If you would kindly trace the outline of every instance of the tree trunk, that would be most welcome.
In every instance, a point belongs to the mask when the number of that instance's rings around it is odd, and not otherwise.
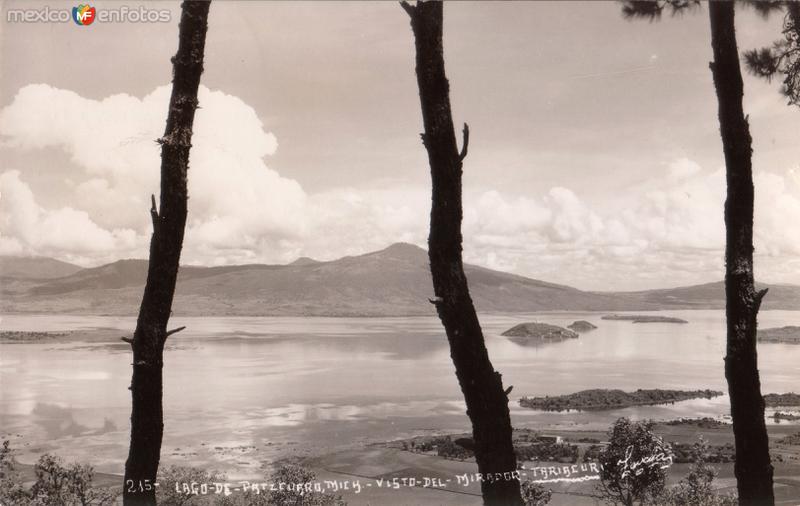
[[[165,133],[158,141],[161,145],[161,175],[160,212],[156,208],[154,196],[152,202],[151,214],[154,228],[150,246],[148,274],[135,331],[131,344],[133,349],[131,436],[129,454],[125,468],[123,495],[125,505],[156,505],[155,489],[163,432],[162,385],[163,349],[168,335],[167,324],[171,313],[187,214],[187,174],[194,116],[198,104],[197,95],[202,71],[209,2],[185,1],[182,5],[178,50],[173,60],[173,84]]]
[[[512,433],[507,394],[504,390],[500,374],[494,370],[486,349],[482,332],[469,292],[462,261],[462,162],[467,150],[469,130],[465,124],[463,152],[458,153],[449,100],[449,85],[445,75],[442,38],[443,20],[442,1],[417,2],[415,8],[403,1],[402,6],[410,14],[416,49],[416,69],[424,126],[423,142],[428,154],[432,180],[432,204],[429,243],[429,256],[435,296],[433,301],[446,332],[457,377],[467,405],[467,413],[472,423],[478,469],[483,476],[481,485],[484,505],[522,505],[520,484],[516,474],[517,464],[512,442]]]
[[[727,184],[727,197],[725,205],[726,245],[726,272],[725,276],[727,329],[727,347],[725,361],[725,372],[729,391],[736,450],[735,472],[740,505],[773,505],[773,469],[770,461],[768,439],[764,417],[765,406],[761,392],[756,350],[757,315],[765,290],[756,293],[753,274],[753,220],[754,192],[751,161],[751,139],[748,123],[742,108],[743,86],[735,34],[733,1],[711,1],[709,5],[714,61],[711,66],[719,107],[719,119],[726,166]]]

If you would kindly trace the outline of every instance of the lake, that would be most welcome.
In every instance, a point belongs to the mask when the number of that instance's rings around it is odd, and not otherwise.
[[[165,412],[164,463],[208,465],[227,470],[233,476],[252,476],[269,457],[302,455],[435,431],[461,431],[469,428],[443,330],[437,317],[373,318],[211,317],[175,318],[170,327],[187,326],[187,330],[170,337],[165,355]],[[646,323],[601,320],[602,313],[548,313],[481,316],[490,355],[506,386],[513,385],[511,409],[514,426],[604,428],[619,416],[661,419],[708,416],[720,418],[728,413],[727,397],[596,413],[543,413],[517,407],[518,397],[569,393],[588,388],[651,388],[727,390],[723,370],[725,330],[724,311],[671,311],[660,313],[689,320],[688,324]],[[131,356],[128,344],[52,341],[0,345],[0,430],[21,452],[20,461],[29,463],[46,450],[93,463],[99,471],[119,472],[125,460],[129,435]],[[112,317],[6,315],[0,321],[0,330],[52,331],[102,328],[114,336],[131,335],[136,319]],[[798,391],[800,374],[800,346],[765,344],[758,346],[763,393]],[[522,347],[499,335],[509,327],[529,320],[565,326],[582,318],[600,327],[576,339],[534,347]],[[763,311],[760,316],[761,328],[800,324],[800,311]]]

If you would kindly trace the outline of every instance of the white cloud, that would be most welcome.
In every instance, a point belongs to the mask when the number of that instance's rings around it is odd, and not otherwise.
[[[707,173],[695,169],[691,172],[681,171],[681,177],[677,177],[674,170],[670,172],[665,180],[656,180],[654,184],[658,189],[645,191],[642,196],[634,196],[634,204],[623,215],[626,224],[644,239],[648,241],[655,247],[665,249],[690,249],[699,250],[720,248],[724,243],[723,207],[725,196],[725,179],[723,170]]]
[[[669,177],[674,180],[681,180],[686,179],[703,171],[699,164],[687,158],[680,158],[669,163]]]
[[[464,215],[465,257],[469,261],[549,280],[595,289],[623,289],[708,281],[722,276],[724,175],[685,158],[670,161],[662,175],[618,194],[586,200],[567,187],[556,186],[541,195],[511,195],[488,188],[465,188]],[[42,84],[23,87],[10,105],[0,112],[0,149],[20,151],[61,150],[80,173],[69,173],[70,185],[58,167],[23,167],[0,174],[0,254],[41,254],[84,263],[98,263],[125,257],[145,257],[150,236],[149,195],[158,192],[160,159],[157,139],[162,133],[170,89],[166,85],[141,98],[120,94],[97,101]],[[302,255],[323,259],[363,253],[400,240],[425,245],[430,207],[430,188],[404,185],[332,189],[308,195],[299,184],[270,168],[265,160],[277,150],[276,136],[266,132],[254,109],[236,97],[201,86],[189,174],[189,217],[183,259],[189,263],[216,264],[254,262],[288,262]],[[756,175],[756,246],[761,272],[779,281],[792,263],[786,255],[800,255],[800,229],[788,226],[800,222],[800,178],[790,171],[783,175],[763,172]],[[61,201],[52,200],[41,184],[60,186]]]
[[[574,242],[579,243],[590,242],[597,239],[602,230],[603,226],[601,219],[586,206],[571,190],[561,187],[553,187],[547,195],[555,210],[553,221],[549,236],[556,242]]]
[[[19,171],[11,170],[0,174],[0,209],[2,216],[0,223],[0,254],[34,254],[80,260],[113,254],[120,255],[136,249],[141,243],[132,229],[119,229],[107,230],[97,225],[86,212],[69,207],[64,207],[48,210],[39,206],[29,186],[21,180]]]
[[[157,139],[163,131],[169,96],[169,86],[160,87],[141,99],[121,94],[98,100],[87,99],[72,92],[41,84],[22,87],[12,103],[0,113],[0,129],[3,147],[27,150],[59,147],[84,171],[84,178],[75,185],[71,199],[76,209],[109,231],[119,228],[130,229],[143,236],[149,235],[149,194],[158,194],[160,161]],[[189,171],[190,213],[187,238],[187,256],[203,260],[212,247],[224,250],[252,247],[254,236],[292,237],[301,234],[305,228],[307,197],[297,182],[282,177],[264,164],[263,157],[273,153],[278,146],[275,137],[265,131],[254,110],[236,97],[202,87],[198,96],[202,107],[197,111]],[[56,168],[51,170],[53,184],[60,183]],[[192,250],[200,241],[206,246]]]

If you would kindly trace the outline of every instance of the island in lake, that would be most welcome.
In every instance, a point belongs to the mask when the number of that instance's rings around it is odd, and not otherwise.
[[[579,337],[577,333],[559,326],[536,322],[527,322],[515,326],[502,333],[503,336],[509,337],[511,341],[521,345],[532,345],[544,343],[556,342]]]
[[[70,334],[67,332],[49,332],[27,331],[0,331],[0,342],[32,342],[60,338]]]
[[[726,427],[730,425],[722,421],[708,417],[703,417],[701,418],[681,418],[660,422],[666,426],[670,426],[674,427],[681,426],[693,427],[699,429],[716,429],[722,427]]]
[[[800,395],[793,392],[783,394],[771,393],[763,395],[766,407],[789,407],[800,406]]]
[[[567,328],[572,330],[576,332],[587,332],[592,330],[597,329],[597,326],[587,321],[583,320],[578,320],[567,326]]]
[[[654,315],[625,315],[613,314],[604,316],[600,319],[607,320],[613,320],[630,321],[634,323],[678,323],[685,324],[689,322],[680,318]]]
[[[522,397],[518,403],[522,407],[547,411],[584,410],[605,410],[625,408],[634,406],[666,404],[687,400],[700,398],[707,399],[723,395],[721,391],[707,390],[683,391],[679,390],[641,389],[629,393],[618,389],[591,389],[565,395],[538,397]]]
[[[796,344],[800,344],[800,326],[785,326],[783,327],[775,328],[759,329],[757,334],[759,342],[774,343]]]

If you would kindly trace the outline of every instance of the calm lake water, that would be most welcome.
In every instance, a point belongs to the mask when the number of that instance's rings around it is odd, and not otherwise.
[[[221,463],[244,474],[258,468],[265,455],[308,454],[326,449],[402,437],[427,431],[466,430],[468,424],[443,331],[436,317],[368,318],[210,317],[173,319],[171,327],[186,325],[188,329],[170,338],[165,358],[165,462],[182,464]],[[725,328],[723,311],[673,311],[661,313],[689,320],[685,325],[600,320],[603,313],[543,313],[527,315],[485,315],[481,317],[491,358],[507,384],[515,386],[511,397],[569,393],[588,388],[654,388],[726,390],[723,367]],[[19,460],[31,462],[43,451],[53,451],[70,459],[89,460],[100,471],[119,472],[127,452],[130,394],[131,356],[128,345],[83,342],[0,345],[0,433],[23,451]],[[721,417],[728,413],[727,396],[714,399],[600,413],[542,413],[511,406],[515,426],[573,426],[577,428],[605,428],[620,415],[661,419],[704,416]],[[9,315],[0,320],[1,330],[49,331],[105,328],[115,337],[132,334],[134,318]],[[763,392],[800,391],[800,346],[765,344],[758,347]],[[600,327],[573,340],[536,347],[520,347],[499,334],[519,322],[538,321],[564,326],[578,319],[585,319]],[[761,328],[800,324],[800,311],[762,311]]]

